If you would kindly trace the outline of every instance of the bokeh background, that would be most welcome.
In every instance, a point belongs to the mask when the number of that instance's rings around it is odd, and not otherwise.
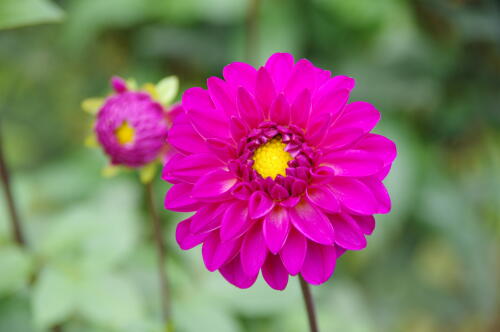
[[[91,127],[91,117],[80,109],[82,99],[109,93],[108,79],[115,74],[155,82],[168,75],[179,75],[182,90],[194,86],[204,86],[207,76],[220,75],[224,64],[252,57],[250,62],[259,66],[275,51],[292,52],[297,58],[305,57],[327,70],[356,78],[357,86],[350,100],[366,100],[377,106],[383,118],[376,130],[394,140],[400,153],[386,182],[393,199],[393,213],[377,217],[377,227],[365,251],[348,253],[339,260],[333,279],[314,290],[322,331],[459,331],[500,331],[500,3],[490,0],[139,0],[0,0],[0,26],[12,28],[33,23],[48,23],[0,31],[0,111],[2,142],[12,175],[13,187],[29,246],[21,249],[12,239],[3,195],[0,201],[0,332],[62,331],[67,332],[162,332],[154,245],[143,188],[132,171],[107,180],[100,175],[107,161],[99,150],[86,148],[83,143]],[[176,332],[306,331],[306,319],[297,279],[292,278],[284,292],[272,291],[261,279],[250,290],[239,290],[224,281],[220,275],[204,270],[199,248],[183,253],[174,242],[175,224],[186,216],[160,211],[169,252],[168,269],[172,285]],[[157,205],[161,208],[168,184],[155,181]],[[258,3],[257,14],[252,21],[252,6]]]

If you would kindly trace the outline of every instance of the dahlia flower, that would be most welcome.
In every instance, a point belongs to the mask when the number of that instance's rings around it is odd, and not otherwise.
[[[83,102],[83,109],[95,113],[94,134],[91,138],[95,143],[101,147],[110,160],[112,166],[124,166],[130,168],[141,168],[158,160],[163,160],[170,150],[166,142],[169,128],[175,115],[180,112],[180,107],[169,107],[169,104],[177,92],[178,83],[176,77],[170,77],[163,80],[157,85],[145,84],[141,90],[136,90],[134,80],[128,83],[117,77],[113,77],[110,83],[115,93],[105,99],[90,99]]]
[[[345,76],[332,76],[330,72],[316,67],[304,59],[295,62],[291,54],[277,53],[270,57],[264,66],[256,69],[247,64],[235,62],[223,68],[223,79],[212,77],[207,80],[208,90],[197,87],[187,90],[182,97],[183,112],[176,119],[169,133],[168,141],[178,151],[164,167],[163,178],[173,184],[165,199],[166,208],[175,211],[196,213],[178,224],[175,236],[180,247],[187,250],[201,244],[204,263],[209,271],[218,270],[227,281],[240,288],[248,288],[254,283],[260,271],[266,282],[274,289],[281,290],[286,287],[289,276],[299,274],[310,284],[318,285],[328,280],[334,272],[337,258],[348,250],[361,250],[367,246],[366,236],[371,234],[375,226],[374,214],[388,213],[391,206],[390,198],[382,182],[388,173],[397,153],[394,143],[385,137],[370,132],[380,119],[380,113],[369,103],[360,101],[348,103],[349,95],[355,84],[353,79]]]

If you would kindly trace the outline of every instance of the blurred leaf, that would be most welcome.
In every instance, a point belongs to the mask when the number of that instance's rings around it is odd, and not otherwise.
[[[65,272],[49,267],[42,270],[34,286],[32,302],[34,319],[37,326],[45,328],[58,323],[64,320],[72,313],[75,308],[77,298],[75,290],[78,289],[74,281]]]
[[[63,11],[49,1],[43,0],[2,0],[0,3],[0,29],[5,29],[43,23],[56,22],[61,20],[64,16]]]
[[[29,254],[17,246],[11,245],[5,246],[0,247],[0,264],[2,271],[0,281],[0,294],[11,293],[15,292],[27,284],[33,267],[32,263],[32,259]]]
[[[95,275],[87,278],[82,282],[78,302],[79,311],[89,320],[104,327],[117,328],[120,332],[125,328],[139,324],[144,318],[144,312],[141,299],[138,293],[130,281],[122,276],[109,274],[107,275]]]
[[[179,84],[179,79],[175,76],[170,76],[161,80],[156,86],[158,96],[160,103],[166,106],[170,105],[174,99],[178,92]]]

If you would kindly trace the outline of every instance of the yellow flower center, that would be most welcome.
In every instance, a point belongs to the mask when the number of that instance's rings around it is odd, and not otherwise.
[[[277,136],[256,149],[252,157],[254,162],[253,167],[263,178],[271,177],[274,180],[278,174],[286,176],[286,170],[288,167],[288,162],[293,159],[289,153],[285,151],[286,144],[281,141],[281,137]]]
[[[129,143],[133,141],[135,135],[135,131],[134,128],[129,125],[127,121],[124,121],[115,131],[115,135],[119,143],[122,145]]]

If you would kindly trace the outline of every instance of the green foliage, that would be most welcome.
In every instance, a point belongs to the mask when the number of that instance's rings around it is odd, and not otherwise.
[[[36,24],[56,22],[60,21],[64,16],[63,12],[57,6],[46,0],[2,0],[0,3],[0,29],[4,29],[13,28]]]
[[[275,0],[262,1],[254,63],[260,66],[273,51],[289,51],[335,73],[356,77],[356,87],[350,100],[368,100],[382,112],[382,121],[376,131],[396,141],[399,155],[386,182],[393,201],[393,213],[377,217],[377,227],[366,250],[348,253],[338,260],[334,279],[314,290],[322,331],[494,331],[498,324],[500,240],[500,119],[498,115],[499,57],[498,6],[493,0],[462,1]],[[64,332],[162,332],[156,255],[143,197],[144,188],[135,172],[122,172],[110,180],[99,175],[108,162],[98,149],[86,149],[82,142],[91,129],[90,117],[79,109],[82,99],[109,93],[109,76],[135,77],[138,82],[157,82],[170,74],[179,77],[180,91],[193,86],[204,86],[208,75],[221,75],[222,67],[229,62],[245,60],[247,1],[83,0],[61,0],[57,2],[67,11],[67,19],[61,24],[0,34],[0,110],[5,149],[13,177],[14,192],[30,247],[20,249],[12,243],[5,202],[0,198],[0,331],[41,332],[60,323]],[[167,267],[172,287],[174,323],[178,332],[220,331],[237,332],[305,331],[307,324],[296,278],[290,278],[288,288],[281,293],[269,289],[261,279],[249,290],[239,290],[225,282],[219,274],[206,271],[199,248],[184,253],[175,244],[175,224],[190,215],[161,211],[169,254]],[[0,28],[46,21],[53,5],[43,0],[0,0]],[[143,170],[143,178],[154,178],[156,204],[160,208],[168,185],[158,180],[159,168]],[[168,104],[182,98],[168,94],[178,82],[170,80],[159,85]],[[50,20],[62,17],[56,8]],[[28,7],[30,3],[40,6],[38,11]],[[23,16],[12,15],[15,6]]]

